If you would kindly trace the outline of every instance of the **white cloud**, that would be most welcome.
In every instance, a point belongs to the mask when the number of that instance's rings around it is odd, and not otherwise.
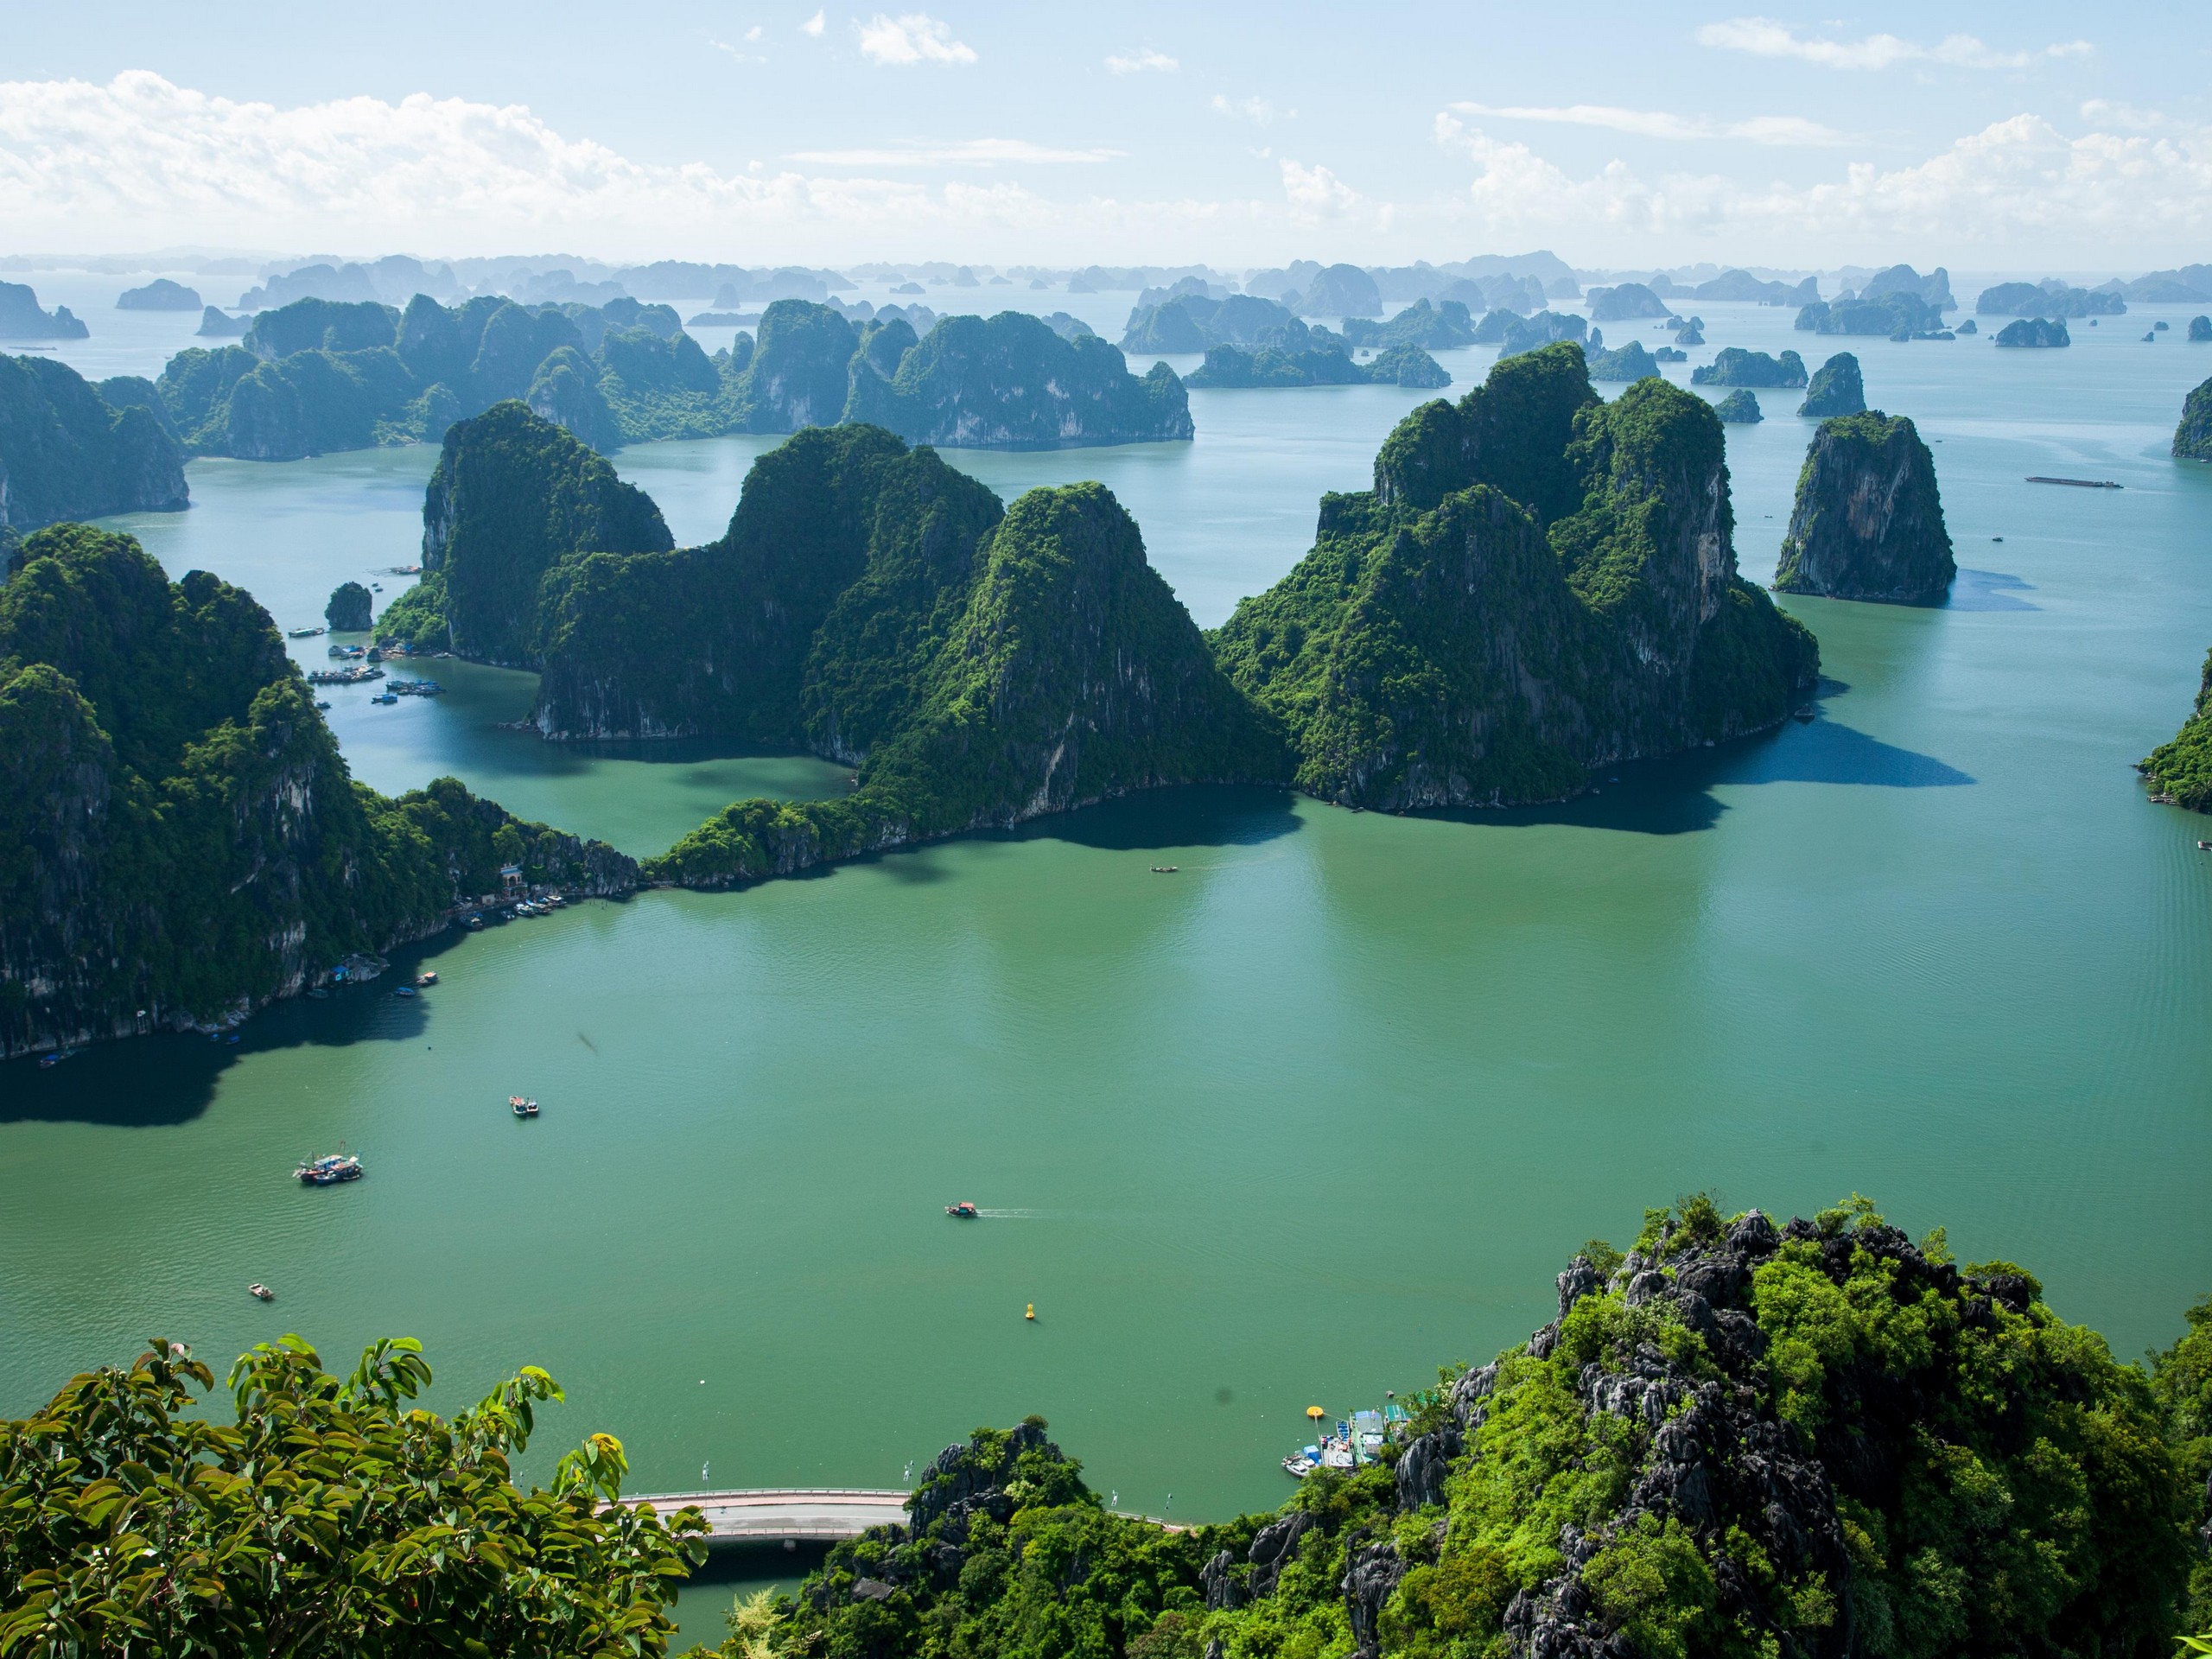
[[[861,54],[880,64],[905,66],[923,62],[968,64],[976,61],[976,54],[964,43],[952,38],[950,25],[923,13],[902,14],[895,19],[880,12],[867,22],[856,23]]]
[[[1107,67],[1115,74],[1121,75],[1147,71],[1175,73],[1180,66],[1175,58],[1152,49],[1146,50],[1125,55],[1113,54],[1104,60]]]
[[[1360,206],[1362,198],[1325,166],[1305,167],[1287,156],[1279,162],[1284,192],[1294,215],[1305,219],[1340,218]]]
[[[1297,114],[1296,110],[1280,110],[1266,99],[1255,96],[1233,101],[1224,94],[1216,93],[1211,100],[1211,107],[1218,112],[1249,120],[1262,126],[1270,125],[1278,119],[1294,119]]]
[[[743,50],[741,47],[723,41],[709,38],[707,44],[725,54],[739,63],[762,63],[767,60],[765,56]],[[760,31],[756,28],[743,37],[747,43],[757,39]]]
[[[800,32],[810,37],[820,38],[824,32],[826,22],[825,12],[818,10],[815,16],[798,25]]]
[[[1707,24],[1696,31],[1699,44],[1766,57],[1794,58],[1836,69],[1882,69],[1909,61],[1928,61],[1968,68],[2021,68],[2037,61],[2086,54],[2094,49],[2087,41],[2075,40],[2031,51],[1996,52],[1973,35],[1955,33],[1930,48],[1882,32],[1855,41],[1800,37],[1783,23],[1757,16]]]
[[[939,145],[913,145],[896,148],[793,151],[787,159],[808,163],[839,167],[911,168],[937,166],[989,166],[1002,163],[1041,164],[1096,164],[1124,157],[1126,151],[1101,148],[1074,149],[1048,147],[1021,140],[985,138]]]
[[[1735,122],[1717,122],[1707,118],[1597,105],[1543,106],[1496,106],[1463,101],[1451,106],[1457,112],[1495,118],[1603,128],[1650,138],[1672,140],[1738,139],[1770,146],[1834,146],[1846,142],[1845,136],[1815,121],[1791,116],[1764,116]]]
[[[1435,118],[1437,142],[1474,162],[1467,211],[1487,228],[1502,232],[1610,228],[1623,235],[1690,237],[1722,243],[1731,257],[1777,257],[1806,251],[1867,257],[1899,241],[1940,241],[1987,259],[2047,258],[2063,247],[2075,258],[2126,264],[2125,247],[2142,251],[2135,257],[2169,257],[2212,230],[2212,130],[2199,128],[2181,140],[2093,131],[2070,139],[2043,118],[2025,113],[1993,124],[1918,163],[1884,170],[1867,162],[1848,163],[1841,177],[1804,186],[1751,183],[1716,174],[1643,176],[1618,159],[1586,176],[1572,175],[1521,143],[1499,142],[1446,111]]]

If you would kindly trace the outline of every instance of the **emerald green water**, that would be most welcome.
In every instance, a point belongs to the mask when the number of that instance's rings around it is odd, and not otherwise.
[[[2179,723],[2212,634],[2212,472],[2163,458],[2182,393],[2212,361],[2135,323],[2056,353],[1856,340],[1874,400],[1923,421],[1966,574],[1942,611],[1789,601],[1821,638],[1830,684],[1815,723],[1621,773],[1598,795],[1556,810],[1415,818],[1351,814],[1274,791],[1180,791],[727,895],[653,893],[440,943],[438,988],[411,1003],[368,990],[263,1015],[236,1049],[164,1038],[0,1076],[0,1411],[22,1412],[79,1365],[128,1357],[157,1331],[217,1357],[294,1329],[339,1357],[385,1332],[423,1338],[451,1406],[519,1362],[544,1363],[569,1390],[543,1432],[546,1458],[593,1427],[623,1437],[642,1490],[724,1484],[887,1484],[973,1425],[1038,1412],[1122,1505],[1198,1518],[1280,1501],[1306,1404],[1352,1408],[1519,1339],[1549,1314],[1551,1274],[1586,1236],[1632,1234],[1643,1205],[1709,1185],[1729,1205],[1805,1211],[1863,1190],[1916,1232],[1942,1222],[1961,1257],[2017,1256],[2126,1355],[2172,1338],[2184,1303],[2211,1287],[2212,866],[2207,820],[2146,804],[2129,765]],[[1129,502],[1158,563],[1208,624],[1298,556],[1322,487],[1353,487],[1408,395],[1194,394],[1201,441],[1179,448],[955,457],[1000,488],[1097,475]],[[519,810],[650,851],[732,793],[836,789],[842,774],[801,758],[566,753],[493,726],[527,708],[528,678],[439,663],[444,702],[332,709],[360,775],[392,789],[450,770]],[[271,467],[195,463],[192,512],[128,521],[173,569],[207,564],[302,621],[344,575],[411,560],[427,450]],[[1772,393],[1765,426],[1730,432],[1742,563],[1769,574],[1808,430]],[[718,530],[757,442],[626,451],[685,541]],[[287,1179],[295,1159],[345,1141],[371,1167],[357,1186],[312,1193]],[[1705,307],[1714,345],[1793,346],[1785,313]],[[2037,488],[2027,473],[2112,477],[2121,493]],[[545,1103],[529,1126],[503,1109],[518,1088]]]

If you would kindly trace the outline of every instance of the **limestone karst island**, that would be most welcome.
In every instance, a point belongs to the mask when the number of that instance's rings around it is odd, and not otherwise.
[[[1097,10],[956,0],[876,8],[289,13],[281,23],[183,4],[11,12],[0,133],[0,1659],[2212,1659],[2212,204],[2198,62],[2171,10],[1750,16],[1662,4],[1568,30],[1541,10]]]

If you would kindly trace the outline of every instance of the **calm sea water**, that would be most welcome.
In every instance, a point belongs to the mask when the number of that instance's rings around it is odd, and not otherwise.
[[[1549,1315],[1551,1275],[1586,1236],[1631,1236],[1643,1206],[1709,1186],[1727,1204],[1807,1211],[1857,1189],[1916,1231],[1944,1223],[1962,1257],[2016,1256],[2126,1355],[2168,1340],[2211,1279],[2212,864],[2206,820],[2146,804],[2130,766],[2185,714],[2212,630],[2212,473],[2164,456],[2180,400],[2212,359],[2151,312],[2078,331],[2070,352],[1854,340],[1874,403],[1915,416],[1932,442],[1963,575],[1943,610],[1788,601],[1820,636],[1830,683],[1815,723],[1620,776],[1561,809],[1411,819],[1345,813],[1272,791],[1181,791],[724,896],[652,893],[416,951],[442,983],[412,1003],[369,991],[272,1010],[234,1047],[164,1038],[0,1077],[0,1411],[25,1410],[73,1370],[170,1334],[216,1357],[294,1329],[339,1359],[380,1332],[422,1337],[452,1406],[524,1361],[549,1366],[570,1395],[545,1428],[546,1457],[593,1427],[623,1436],[640,1486],[892,1482],[973,1425],[1039,1411],[1123,1506],[1204,1518],[1279,1501],[1308,1403],[1345,1410],[1515,1342]],[[954,459],[1001,491],[1095,476],[1131,506],[1157,564],[1208,625],[1302,553],[1321,489],[1357,487],[1409,392],[1193,393],[1196,444]],[[843,774],[807,759],[647,749],[557,750],[498,726],[528,708],[528,677],[436,664],[453,696],[382,709],[341,693],[330,716],[359,776],[392,790],[450,771],[518,810],[651,852],[734,794],[834,791]],[[428,449],[270,466],[195,462],[192,512],[123,520],[174,570],[204,565],[252,588],[288,625],[315,620],[334,582],[413,561]],[[1766,424],[1729,433],[1743,567],[1770,575],[1809,428],[1769,393]],[[688,542],[719,533],[759,440],[632,448],[617,458]],[[1713,346],[1808,346],[1783,311],[1704,306]],[[371,1166],[354,1187],[310,1193],[287,1179],[296,1158],[344,1141]],[[2035,472],[2113,479],[2117,493],[2027,486]],[[545,1103],[529,1126],[503,1109],[515,1089]],[[1449,359],[1464,387],[1490,353]]]

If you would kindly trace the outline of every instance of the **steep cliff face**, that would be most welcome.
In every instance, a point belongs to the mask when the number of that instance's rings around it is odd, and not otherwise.
[[[576,551],[645,552],[668,550],[673,541],[651,498],[621,481],[609,464],[568,432],[537,416],[519,402],[506,402],[450,429],[424,497],[423,561],[426,575],[437,576],[451,651],[474,659],[512,665],[533,665],[539,660],[540,582],[555,562]],[[411,607],[395,626],[415,632],[421,625]]]
[[[1824,421],[1808,450],[1775,585],[1783,591],[1903,604],[1933,605],[1943,602],[1957,571],[1943,518],[1932,456],[1910,421],[1877,411]]]
[[[944,319],[899,359],[895,373],[886,379],[864,355],[850,362],[851,388],[842,413],[844,420],[880,425],[914,443],[1037,450],[1119,442],[1190,440],[1192,428],[1182,384],[1172,371],[1158,364],[1142,378],[1131,375],[1120,349],[1093,334],[1065,340],[1039,318],[1008,311],[987,320],[971,316]]]
[[[1005,826],[1136,790],[1166,785],[1281,779],[1287,766],[1277,729],[1218,670],[1199,631],[1146,559],[1137,526],[1101,485],[1029,492],[981,539],[966,581],[938,585],[917,570],[908,601],[847,594],[817,643],[803,696],[815,734],[837,734],[850,753],[871,736],[855,793],[839,801],[808,804],[739,803],[709,820],[650,867],[652,873],[692,886],[716,886],[785,873],[841,856],[986,826]]]
[[[188,504],[182,453],[157,416],[143,407],[113,407],[68,365],[45,358],[0,356],[0,526],[25,531],[60,520],[130,512],[182,510]]]
[[[1830,357],[1813,376],[1806,397],[1797,411],[1800,417],[1825,418],[1864,413],[1866,408],[1860,364],[1852,353],[1839,353]]]
[[[2186,398],[2171,446],[2171,453],[2176,458],[2212,461],[2212,379],[2208,379],[2194,389]]]
[[[1503,363],[1459,407],[1433,404],[1408,416],[1382,448],[1372,494],[1325,497],[1315,550],[1272,591],[1243,602],[1214,639],[1218,656],[1237,684],[1283,720],[1297,752],[1299,785],[1326,798],[1394,810],[1551,799],[1578,791],[1592,766],[1731,737],[1779,721],[1815,677],[1818,655],[1809,636],[1736,574],[1723,436],[1709,405],[1664,381],[1637,381],[1612,405],[1594,399],[1577,347],[1564,346]]]
[[[441,926],[457,894],[494,885],[476,838],[495,837],[543,878],[624,887],[635,869],[617,853],[516,821],[448,780],[424,794],[391,802],[354,785],[266,613],[245,594],[200,572],[172,585],[131,539],[69,524],[39,531],[23,543],[21,567],[0,590],[0,1053],[231,1016],[321,980],[350,952],[378,950]]]

